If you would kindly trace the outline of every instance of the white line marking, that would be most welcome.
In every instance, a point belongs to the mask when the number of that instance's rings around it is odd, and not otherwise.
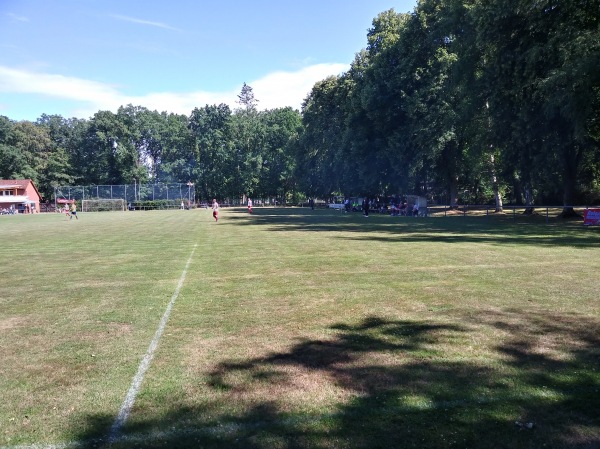
[[[193,249],[182,273],[177,286],[165,311],[153,339],[150,344],[146,353],[139,366],[125,399],[115,420],[110,430],[109,441],[116,440],[121,429],[127,420],[133,406],[146,372],[153,358],[154,354],[164,330],[174,304],[184,283],[188,269],[197,246],[196,243]]]

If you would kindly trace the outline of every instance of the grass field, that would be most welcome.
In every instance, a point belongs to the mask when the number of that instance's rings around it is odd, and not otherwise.
[[[0,448],[86,447],[203,448],[600,448],[600,229],[542,218],[482,217],[409,218],[294,209],[256,209],[251,217],[241,209],[224,209],[218,225],[207,210],[81,214],[76,222],[58,214],[0,217]],[[174,306],[129,415],[111,441],[111,429],[169,303]]]

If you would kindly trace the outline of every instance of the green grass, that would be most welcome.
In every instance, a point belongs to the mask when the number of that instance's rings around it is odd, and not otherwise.
[[[334,448],[574,448],[598,447],[600,435],[600,231],[575,222],[506,216],[413,218],[290,209],[256,209],[252,217],[237,209],[224,209],[217,225],[206,210],[80,214],[78,222],[57,214],[0,217],[0,392],[0,447],[77,443],[73,447]],[[121,439],[109,444],[106,437],[195,245],[187,276]],[[515,425],[515,421],[536,423],[530,430]]]

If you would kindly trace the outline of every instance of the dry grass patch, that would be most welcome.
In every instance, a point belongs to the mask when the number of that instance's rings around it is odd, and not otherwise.
[[[16,328],[28,326],[28,322],[27,317],[23,316],[14,316],[9,318],[0,319],[0,331],[4,332],[9,331]]]

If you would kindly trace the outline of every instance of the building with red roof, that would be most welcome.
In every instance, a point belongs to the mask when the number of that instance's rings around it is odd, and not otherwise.
[[[11,211],[22,213],[36,213],[40,212],[40,194],[31,179],[19,180],[0,180],[0,211]]]

